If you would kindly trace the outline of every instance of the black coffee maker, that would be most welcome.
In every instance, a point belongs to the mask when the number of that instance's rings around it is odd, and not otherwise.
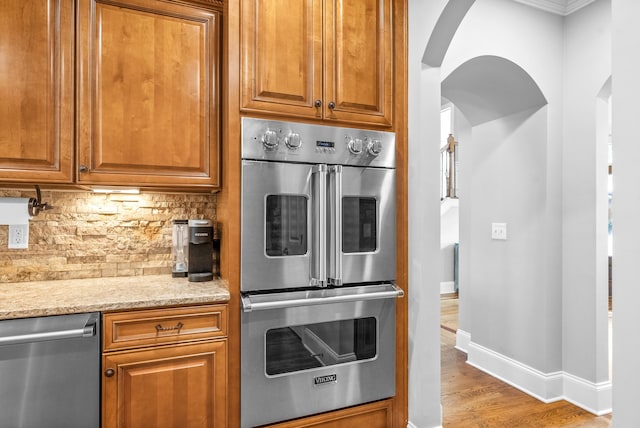
[[[213,278],[213,226],[210,220],[191,219],[188,221],[189,231],[188,271],[188,280],[191,282],[198,282],[211,281]]]

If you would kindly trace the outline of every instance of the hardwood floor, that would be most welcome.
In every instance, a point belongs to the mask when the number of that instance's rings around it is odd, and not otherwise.
[[[441,347],[443,428],[535,428],[542,427],[595,428],[611,426],[611,415],[597,417],[565,401],[546,404],[466,364],[466,354],[454,348],[457,325],[458,299],[454,298],[441,299]]]

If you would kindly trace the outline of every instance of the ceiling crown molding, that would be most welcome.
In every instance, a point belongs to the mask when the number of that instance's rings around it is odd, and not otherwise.
[[[596,0],[567,0],[567,15],[570,14],[595,1]]]
[[[557,14],[562,16],[566,16],[595,1],[596,0],[514,0],[517,2],[533,7],[549,12]]]

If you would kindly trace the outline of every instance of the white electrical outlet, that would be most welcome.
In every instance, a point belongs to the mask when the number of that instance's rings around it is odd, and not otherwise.
[[[28,249],[29,224],[21,224],[19,225],[9,225],[9,230],[8,249]]]
[[[505,223],[492,223],[491,228],[491,239],[494,240],[506,240],[507,238],[507,224]]]

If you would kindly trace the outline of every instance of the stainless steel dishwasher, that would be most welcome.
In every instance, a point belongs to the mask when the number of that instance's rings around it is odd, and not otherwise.
[[[0,428],[98,428],[100,424],[100,313],[90,313],[0,321]]]

